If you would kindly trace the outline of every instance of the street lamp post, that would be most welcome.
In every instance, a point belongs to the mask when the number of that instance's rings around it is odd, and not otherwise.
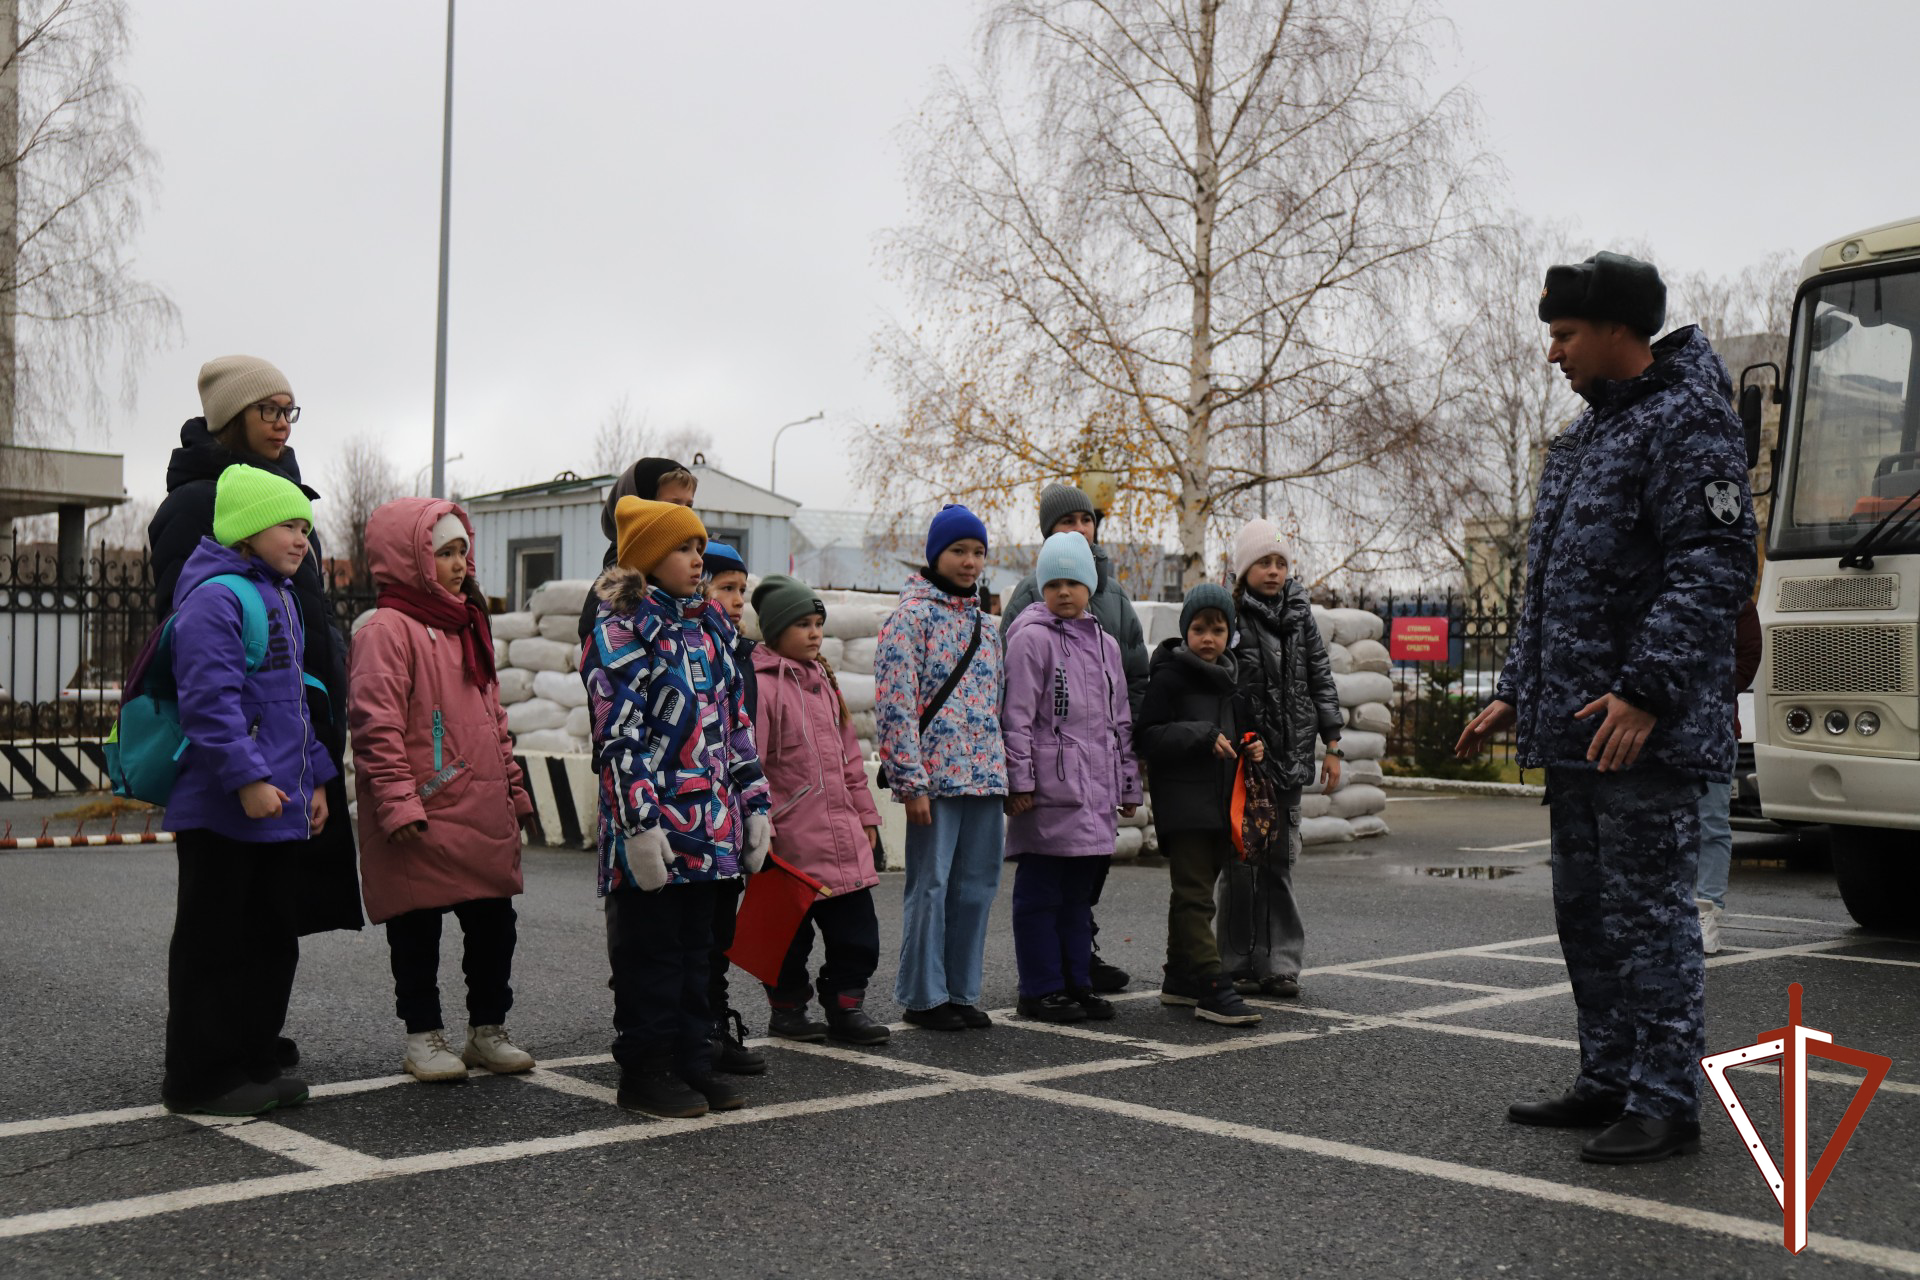
[[[808,417],[784,424],[776,432],[770,452],[770,468],[769,489],[777,492],[777,451],[781,436],[792,427],[822,419],[825,411],[818,411]]]
[[[455,2],[448,0],[446,61],[443,110],[443,153],[439,242],[438,299],[432,461],[432,497],[445,498],[445,414],[447,351],[451,163]]]

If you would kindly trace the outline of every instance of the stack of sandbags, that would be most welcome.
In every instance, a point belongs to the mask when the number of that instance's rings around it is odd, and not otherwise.
[[[1146,646],[1151,652],[1165,639],[1177,637],[1184,639],[1180,632],[1179,619],[1183,606],[1180,602],[1135,601],[1133,607],[1141,625]]]
[[[1378,641],[1386,629],[1383,620],[1370,612],[1355,609],[1314,609],[1314,615],[1327,641],[1346,729],[1340,737],[1344,758],[1340,785],[1328,795],[1317,780],[1302,797],[1302,837],[1306,845],[1343,842],[1389,832],[1383,816],[1387,797],[1380,785],[1387,735],[1393,726],[1390,705],[1395,695],[1386,648]],[[1316,743],[1316,758],[1324,758],[1324,747]]]
[[[518,751],[549,754],[584,754],[590,750],[587,698],[578,670],[582,645],[578,637],[578,618],[593,584],[582,580],[560,580],[546,583],[532,593],[527,610],[499,614],[490,619],[494,636],[499,693]]]

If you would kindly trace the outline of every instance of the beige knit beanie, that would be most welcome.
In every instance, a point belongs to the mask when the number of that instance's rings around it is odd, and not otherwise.
[[[218,432],[250,405],[266,400],[277,394],[292,395],[290,383],[283,373],[266,360],[242,355],[218,357],[203,364],[197,383],[209,432]]]
[[[1294,566],[1293,550],[1282,532],[1272,522],[1262,519],[1254,519],[1247,524],[1235,535],[1232,560],[1235,582],[1239,581],[1256,562],[1268,555],[1279,554],[1291,570]]]

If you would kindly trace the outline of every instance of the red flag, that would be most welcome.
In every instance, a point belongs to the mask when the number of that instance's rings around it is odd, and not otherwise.
[[[764,868],[750,877],[737,918],[734,943],[726,954],[731,962],[766,985],[777,986],[782,965],[803,920],[813,903],[828,893],[823,882],[770,853]]]

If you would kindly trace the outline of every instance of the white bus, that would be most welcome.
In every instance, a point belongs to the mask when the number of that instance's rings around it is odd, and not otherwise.
[[[1754,684],[1754,778],[1764,816],[1781,822],[1828,824],[1835,877],[1848,912],[1864,927],[1898,929],[1920,927],[1920,224],[1919,217],[1838,239],[1807,257],[1795,300],[1787,366],[1772,392],[1783,411],[1758,608],[1764,632],[1764,657]],[[1762,394],[1756,365],[1743,373],[1740,407],[1751,455],[1757,455]]]

